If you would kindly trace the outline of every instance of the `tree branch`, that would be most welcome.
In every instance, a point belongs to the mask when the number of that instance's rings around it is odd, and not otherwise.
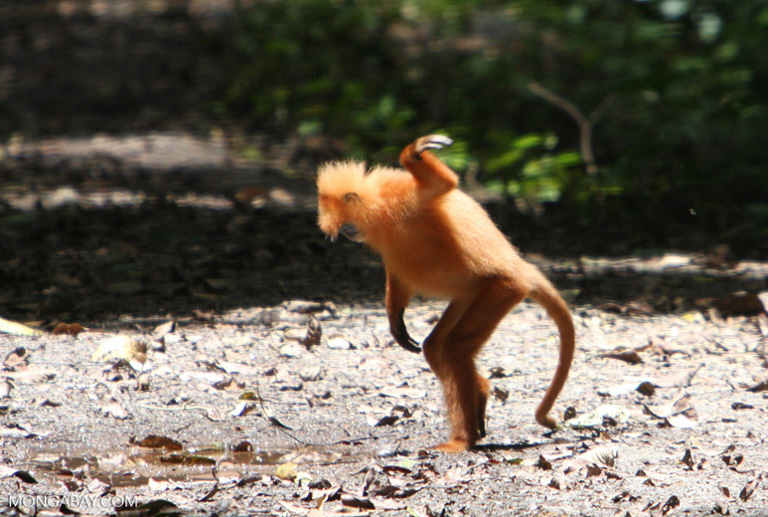
[[[576,106],[571,102],[550,91],[537,82],[531,82],[528,86],[530,91],[550,103],[560,108],[570,115],[578,125],[580,138],[580,151],[585,164],[586,171],[590,175],[594,175],[599,171],[595,159],[592,146],[592,129],[609,105],[613,100],[612,96],[607,97],[588,117]]]

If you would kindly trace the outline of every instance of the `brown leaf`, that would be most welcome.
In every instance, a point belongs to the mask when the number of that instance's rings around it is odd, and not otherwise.
[[[656,386],[649,381],[645,381],[639,384],[636,390],[640,393],[645,396],[650,397],[654,395]]]
[[[491,368],[490,373],[488,378],[491,379],[499,379],[503,378],[508,377],[508,375],[505,371],[503,367],[497,367],[499,366]]]
[[[668,513],[672,510],[680,505],[680,501],[678,497],[673,495],[661,506],[662,515],[666,515]]]
[[[768,389],[768,380],[759,383],[754,386],[747,388],[746,387],[746,391],[754,392],[758,392],[767,391]]]
[[[538,462],[534,465],[537,467],[543,470],[552,470],[553,466],[551,462],[546,459],[543,455],[539,455]]]
[[[179,515],[183,513],[181,509],[173,503],[169,501],[160,499],[156,499],[143,504],[137,507],[128,507],[116,508],[117,517],[151,517],[162,516]]]
[[[506,402],[509,397],[509,391],[503,388],[494,385],[493,391],[493,395],[495,399],[503,403]]]
[[[214,459],[209,457],[185,452],[173,453],[165,454],[160,457],[160,462],[174,464],[190,466],[205,466],[216,465],[217,461]]]
[[[590,464],[585,466],[587,475],[586,477],[594,477],[598,476],[602,473],[603,469],[603,468],[597,465],[593,464]]]
[[[138,441],[133,439],[129,442],[133,445],[141,447],[156,449],[163,448],[170,451],[182,449],[182,444],[174,439],[164,436],[151,434]]]
[[[310,313],[307,322],[307,333],[305,337],[300,340],[300,343],[308,349],[310,349],[316,346],[320,343],[322,335],[322,329],[320,324],[314,315]]]
[[[391,416],[386,416],[380,419],[374,426],[374,427],[378,427],[389,426],[393,425],[400,419],[399,416],[395,415],[389,415]]]
[[[643,360],[635,350],[621,350],[604,354],[603,353],[600,357],[620,360],[632,365],[637,364],[643,363]]]
[[[683,458],[681,459],[681,463],[682,463],[689,469],[687,470],[692,470],[694,465],[694,463],[692,455],[690,449],[686,449]]]
[[[613,314],[621,314],[623,310],[621,306],[615,303],[611,302],[607,302],[597,306],[596,309]]]
[[[349,494],[341,494],[341,501],[344,506],[368,510],[375,510],[376,508],[372,501],[367,498],[362,498]]]
[[[750,499],[750,498],[758,487],[761,479],[761,475],[758,475],[756,478],[748,482],[741,491],[739,495],[739,499],[744,502]]]
[[[20,470],[4,465],[0,465],[0,479],[11,477],[15,477],[21,480],[22,482],[30,484],[35,484],[39,482],[27,471]]]
[[[714,304],[716,309],[723,315],[739,315],[752,316],[760,314],[766,311],[758,295],[752,292],[738,292],[729,294],[718,300]]]
[[[77,323],[73,323],[69,324],[61,322],[62,323],[57,324],[51,332],[55,335],[61,335],[63,334],[72,336],[76,336],[86,329]]]
[[[239,203],[246,205],[251,204],[254,199],[259,198],[263,199],[267,197],[269,192],[267,188],[259,187],[246,186],[239,189],[235,194],[235,200]]]
[[[233,447],[232,451],[237,453],[238,452],[253,452],[254,448],[250,441],[244,440],[239,443]]]

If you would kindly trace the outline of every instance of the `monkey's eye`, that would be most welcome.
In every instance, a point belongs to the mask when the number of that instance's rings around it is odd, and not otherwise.
[[[346,193],[343,197],[343,201],[348,204],[354,201],[359,203],[360,199],[360,198],[358,194],[354,192],[348,192],[350,193]]]

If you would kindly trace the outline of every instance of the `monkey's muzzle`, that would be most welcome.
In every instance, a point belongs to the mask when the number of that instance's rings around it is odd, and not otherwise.
[[[358,229],[356,225],[349,223],[342,225],[339,229],[339,233],[348,239],[354,242],[362,242],[362,238]]]

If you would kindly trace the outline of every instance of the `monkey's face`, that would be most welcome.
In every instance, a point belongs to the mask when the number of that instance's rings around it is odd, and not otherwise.
[[[367,215],[366,204],[369,197],[367,193],[370,189],[367,180],[365,164],[361,162],[348,161],[323,164],[318,171],[318,224],[321,230],[333,239],[341,234],[353,241],[360,242],[365,239]]]
[[[340,199],[328,195],[321,192],[318,197],[319,207],[318,220],[318,224],[321,230],[333,240],[340,234],[352,241],[356,242],[360,242],[364,241],[360,228],[357,215],[362,202],[358,194],[354,192],[345,193]]]

